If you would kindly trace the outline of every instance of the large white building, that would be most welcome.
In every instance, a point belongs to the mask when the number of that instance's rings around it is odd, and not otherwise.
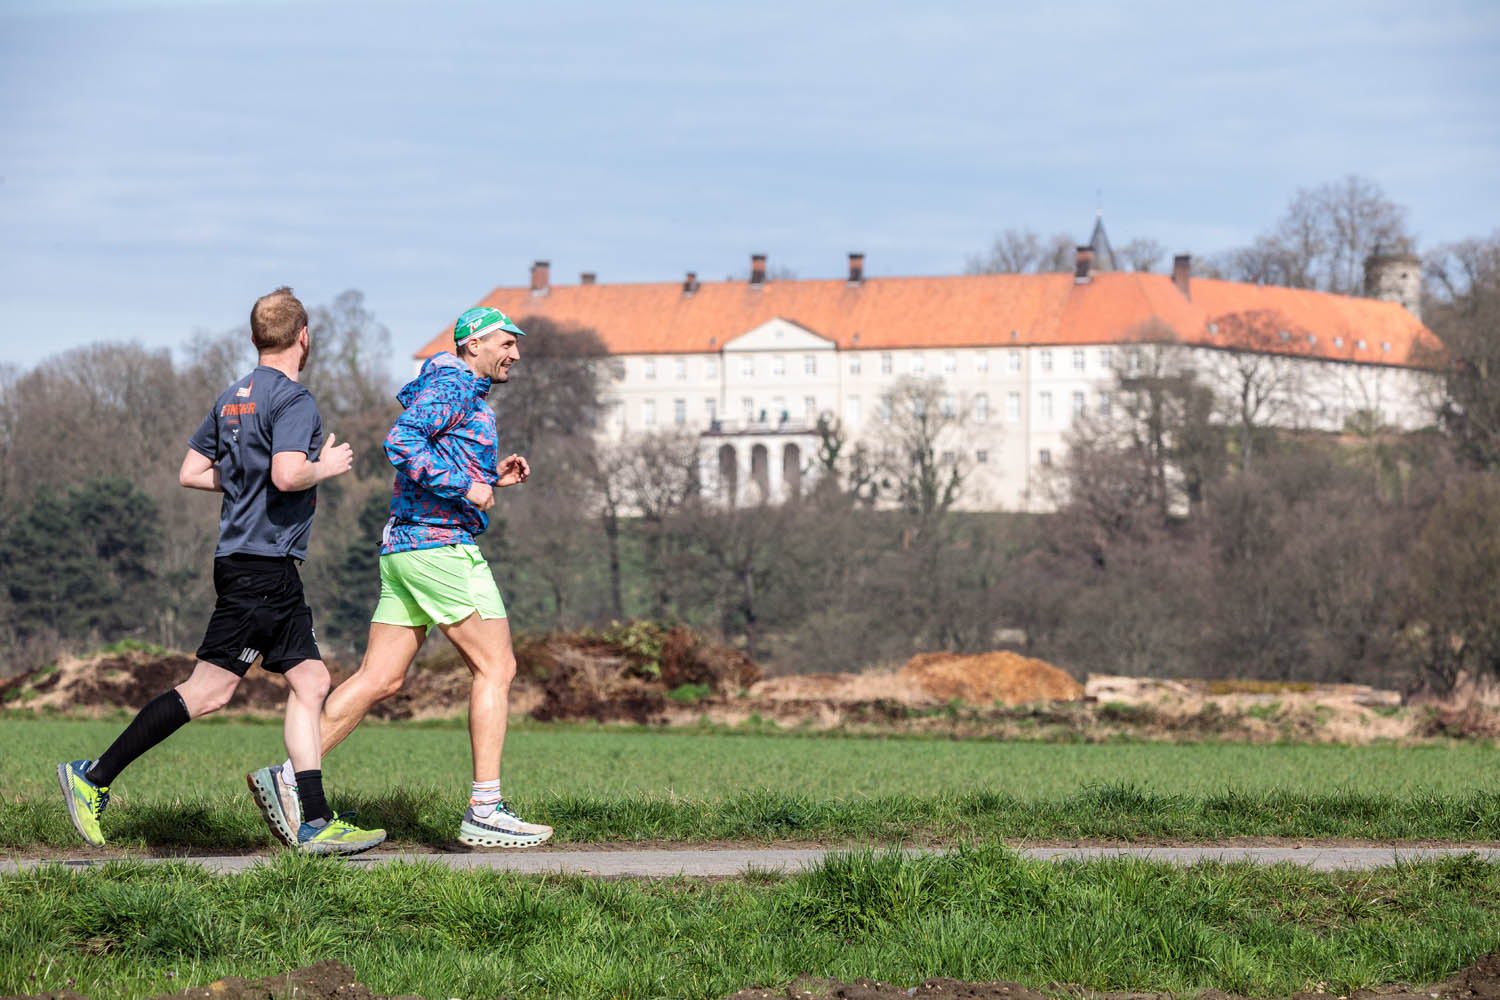
[[[936,379],[943,406],[963,417],[941,446],[969,469],[964,505],[981,509],[1036,510],[1049,505],[1039,482],[1066,449],[1068,432],[1085,415],[1108,418],[1119,373],[1165,364],[1193,368],[1226,405],[1222,418],[1338,432],[1351,422],[1410,429],[1429,423],[1433,376],[1423,361],[1438,344],[1415,314],[1420,275],[1415,257],[1372,259],[1370,289],[1385,298],[1362,298],[1190,277],[1190,259],[1178,256],[1171,275],[1116,271],[1100,226],[1091,244],[1078,250],[1075,273],[869,278],[861,254],[850,254],[846,278],[768,281],[764,255],[755,255],[746,281],[700,282],[691,271],[682,282],[609,285],[586,272],[575,285],[553,285],[548,262],[536,262],[527,286],[497,288],[477,303],[500,308],[524,326],[530,315],[595,329],[611,354],[605,434],[614,437],[671,430],[700,434],[705,479],[729,499],[776,498],[800,488],[816,453],[818,415],[837,416],[850,439],[877,442],[890,433],[890,393],[905,378]],[[416,353],[418,360],[452,346],[450,327]]]

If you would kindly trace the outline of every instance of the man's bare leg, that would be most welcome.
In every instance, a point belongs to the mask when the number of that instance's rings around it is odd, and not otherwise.
[[[401,689],[407,672],[426,636],[427,627],[371,623],[364,659],[358,671],[335,688],[324,705],[321,721],[321,749],[324,756],[348,736],[377,702],[393,695]]]
[[[319,735],[319,718],[329,691],[330,679],[326,665],[320,660],[304,660],[284,673],[291,690],[288,701],[284,729],[284,738],[288,756],[297,772],[320,769],[322,754]]]
[[[473,673],[469,718],[469,727],[473,757],[473,781],[478,782],[498,781],[508,717],[508,696],[516,665],[507,618],[483,618],[476,612],[460,622],[442,627],[445,634],[459,651]]]

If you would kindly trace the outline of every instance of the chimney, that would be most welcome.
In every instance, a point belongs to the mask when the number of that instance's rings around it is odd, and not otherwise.
[[[1090,246],[1077,246],[1076,250],[1075,263],[1075,284],[1081,284],[1088,283],[1091,279],[1091,273],[1094,255],[1094,249]]]
[[[864,278],[863,270],[864,266],[864,254],[859,252],[851,252],[848,254],[849,262],[849,273],[848,282],[851,284],[861,284]]]
[[[1376,252],[1365,260],[1365,294],[1369,297],[1398,303],[1420,320],[1421,262],[1417,256],[1407,253],[1384,254],[1377,246]]]
[[[596,272],[588,271],[580,272],[580,285],[595,285],[597,276]]]
[[[549,289],[550,277],[550,262],[543,260],[537,260],[532,266],[530,274],[530,289],[532,295],[546,295]]]
[[[689,270],[686,274],[682,289],[683,295],[691,295],[698,290],[699,284],[696,273],[697,272]]]
[[[1187,254],[1174,255],[1172,279],[1173,283],[1185,298],[1190,300],[1191,255]]]
[[[766,278],[766,254],[751,254],[751,268],[749,282],[750,286],[761,286],[765,284]]]

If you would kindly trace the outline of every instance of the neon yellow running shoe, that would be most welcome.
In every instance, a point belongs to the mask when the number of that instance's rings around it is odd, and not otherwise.
[[[87,779],[86,773],[93,761],[78,760],[58,765],[57,773],[71,822],[84,841],[93,846],[102,846],[106,843],[100,825],[100,818],[109,800],[108,787],[97,785]]]
[[[301,823],[298,833],[298,850],[304,853],[321,854],[355,854],[372,848],[383,842],[387,835],[384,829],[362,829],[354,826],[347,817],[352,817],[352,813],[337,815],[330,822],[316,821]]]

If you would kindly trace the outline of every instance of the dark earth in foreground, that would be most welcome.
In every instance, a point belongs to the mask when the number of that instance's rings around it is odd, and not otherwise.
[[[1047,994],[1010,982],[971,983],[944,978],[928,979],[916,987],[905,987],[864,979],[849,983],[804,977],[781,989],[750,988],[737,992],[726,1000],[883,1000],[887,998],[910,997],[961,1000],[1048,1000]],[[157,1000],[308,1000],[387,1000],[357,981],[354,970],[339,961],[326,960],[307,967],[254,980],[231,977],[162,997]],[[1351,1000],[1500,1000],[1500,949],[1486,955],[1444,982],[1422,986],[1395,984],[1354,991]],[[1098,993],[1073,986],[1059,986],[1048,992],[1086,1000],[1161,1000],[1170,994],[1136,993]],[[88,1000],[73,991],[61,991],[0,1000]],[[1212,989],[1199,993],[1200,1000],[1238,1000],[1231,995]],[[1327,993],[1297,993],[1290,1000],[1332,1000]]]

